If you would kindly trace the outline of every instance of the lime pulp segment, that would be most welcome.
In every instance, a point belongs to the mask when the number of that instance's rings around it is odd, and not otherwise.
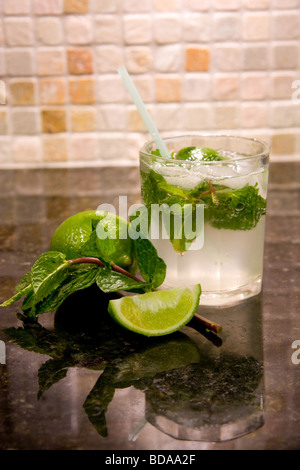
[[[145,294],[124,297],[114,300],[110,300],[108,310],[111,316],[121,325],[134,332],[149,336],[159,336],[171,333],[178,330],[190,321],[198,307],[202,287],[198,284],[193,286],[145,293]]]

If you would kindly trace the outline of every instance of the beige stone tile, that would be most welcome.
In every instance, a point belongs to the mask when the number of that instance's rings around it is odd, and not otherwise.
[[[94,70],[93,55],[92,50],[87,48],[81,48],[77,49],[71,49],[67,50],[68,70],[70,74],[78,75],[85,74],[92,74]]]
[[[34,75],[35,69],[35,59],[34,54],[32,49],[28,48],[14,48],[6,50],[6,69],[9,76],[30,76]]]
[[[268,46],[262,45],[255,45],[249,44],[244,47],[243,52],[243,67],[245,71],[254,70],[266,70],[269,65],[269,50]]]
[[[103,44],[116,44],[121,43],[122,39],[122,31],[121,18],[115,15],[111,15],[105,14],[107,15],[102,15],[96,16],[94,20],[95,36],[95,42]]]
[[[270,39],[270,17],[269,13],[259,12],[261,13],[249,13],[244,17],[243,26],[243,39],[247,41],[264,41]]]
[[[31,0],[33,12],[38,15],[58,15],[63,13],[63,0]]]
[[[92,107],[80,107],[76,108],[72,107],[70,111],[70,123],[72,132],[92,132],[97,130],[96,110]]]
[[[296,148],[296,138],[295,134],[289,133],[285,133],[281,134],[276,134],[272,136],[271,145],[272,150],[272,154],[277,155],[285,155],[292,154],[295,152]]]
[[[123,65],[123,50],[121,47],[113,45],[105,45],[96,47],[95,55],[96,67],[96,71],[101,74],[102,73],[110,73],[113,72],[114,74],[119,66]]]
[[[9,46],[26,46],[33,45],[34,41],[33,32],[33,26],[31,18],[15,17],[9,18],[9,17],[4,19],[4,31],[6,43]]]
[[[253,10],[261,10],[268,9],[270,5],[271,0],[243,0],[242,4],[246,9]]]
[[[152,37],[151,20],[148,15],[141,15],[137,16],[133,15],[124,15],[123,20],[123,24],[124,38],[125,44],[130,45],[141,45],[150,43]]]
[[[128,157],[127,154],[128,144],[126,136],[122,133],[116,132],[111,132],[107,133],[103,132],[100,136],[99,143],[99,160],[112,161],[117,160],[126,161]]]
[[[235,13],[236,14],[230,13],[218,13],[213,16],[212,31],[212,36],[215,41],[224,41],[222,42],[229,41],[236,41],[240,39],[241,35],[241,19],[239,14]]]
[[[153,4],[154,8],[158,11],[165,11],[167,12],[172,11],[176,11],[180,9],[180,0],[154,0]]]
[[[196,74],[198,73],[192,74],[186,74],[183,80],[183,100],[191,102],[193,101],[197,102],[198,101],[209,101],[211,97],[211,76],[207,74]]]
[[[146,128],[144,123],[139,113],[135,107],[130,107],[128,111],[128,130],[131,132],[145,132]],[[147,111],[148,111],[151,116],[153,107],[151,107],[147,106]]]
[[[156,100],[159,102],[176,102],[181,101],[181,79],[176,76],[168,77],[170,76],[158,76],[155,78],[156,96]]]
[[[275,39],[280,40],[290,40],[299,38],[300,24],[300,18],[299,11],[296,12],[283,11],[279,12],[275,12],[273,19],[273,30]]]
[[[154,66],[156,71],[169,73],[174,72],[180,72],[182,68],[183,59],[183,55],[182,46],[179,44],[173,45],[161,45],[159,48],[155,49],[154,56]]]
[[[98,114],[98,127],[100,132],[115,131],[123,131],[127,130],[127,124],[128,120],[126,111],[125,107],[118,104],[104,104],[99,107]]]
[[[222,101],[225,100],[234,100],[238,98],[239,92],[239,76],[236,74],[216,74],[213,79],[213,92],[212,94],[214,99]]]
[[[277,102],[275,101],[271,103],[270,118],[270,123],[271,127],[276,128],[284,128],[295,127],[299,125],[298,120],[298,105],[291,102],[293,101],[287,102]]]
[[[275,69],[297,69],[299,61],[299,49],[297,43],[285,44],[277,44],[275,43],[272,47],[272,67]]]
[[[241,79],[241,96],[242,100],[263,100],[269,96],[269,83],[268,74],[263,72],[247,72],[242,74]]]
[[[64,78],[46,78],[39,80],[39,99],[41,104],[64,104],[66,101],[66,84]]]
[[[242,128],[264,128],[268,127],[269,123],[268,116],[269,118],[268,111],[268,105],[265,103],[256,103],[251,102],[242,104],[241,110]]]
[[[186,0],[186,5],[189,9],[197,11],[204,11],[209,10],[209,9],[211,6],[211,0],[200,0],[202,1],[196,0]]]
[[[291,99],[294,90],[292,87],[293,83],[297,80],[298,76],[296,70],[295,72],[285,71],[279,72],[272,72],[270,79],[270,94],[271,98],[276,99]]]
[[[30,9],[31,5],[30,4],[30,0],[2,0],[3,6],[3,12],[7,15],[20,15],[25,14],[23,15],[30,13]]]
[[[89,12],[89,6],[90,0],[64,0],[64,13],[85,13]]]
[[[0,163],[10,163],[11,161],[11,139],[7,136],[0,136]]]
[[[68,160],[68,142],[66,136],[56,136],[50,135],[52,136],[42,136],[42,150],[43,160],[46,162],[62,162]]]
[[[6,111],[4,111],[0,110],[0,134],[4,135],[7,134],[7,115]]]
[[[214,113],[214,124],[216,129],[238,129],[240,126],[240,118],[238,105],[232,104],[223,103],[221,104],[215,104],[213,109]]]
[[[99,157],[99,146],[98,137],[93,135],[84,135],[86,136],[78,135],[72,135],[70,142],[70,160],[77,161],[84,161],[97,160]]]
[[[21,109],[23,110],[17,109],[13,109],[11,113],[11,123],[12,133],[15,135],[31,135],[36,134],[40,132],[40,121],[38,111],[37,109]]]
[[[125,95],[127,92],[123,84],[120,79],[119,75],[108,74],[108,75],[99,76],[96,84],[96,88],[97,98],[100,103],[120,103],[125,101]]]
[[[184,106],[183,114],[184,122],[184,126],[187,130],[191,130],[201,132],[204,128],[204,130],[213,128],[213,120],[212,109],[211,105],[205,104],[195,104],[191,103]]]
[[[212,56],[212,66],[218,71],[222,72],[239,71],[241,68],[241,46],[234,43],[229,45],[222,45],[221,43],[216,45],[213,49]]]
[[[64,75],[66,67],[65,60],[65,54],[63,49],[59,48],[52,49],[46,48],[39,48],[37,51],[37,71],[38,75],[43,76]]]
[[[42,131],[45,133],[57,133],[66,132],[67,128],[66,121],[66,111],[63,109],[44,109],[41,111],[42,125]]]
[[[285,1],[279,0],[273,0],[273,8],[280,9],[284,9],[295,8],[299,7],[299,0],[283,0]]]
[[[82,45],[91,44],[93,40],[93,34],[92,19],[85,15],[69,15],[71,16],[66,16],[65,21],[65,27],[66,39],[67,43],[77,45]]]
[[[204,13],[196,13],[185,13],[183,17],[182,25],[183,33],[183,37],[184,41],[193,43],[196,42],[207,42],[211,39],[212,31],[211,19],[211,15]]]
[[[151,112],[151,114],[153,117],[154,121],[161,132],[174,131],[181,131],[183,128],[183,113],[181,107],[176,104],[167,104],[157,104]],[[145,125],[143,129],[145,132]]]
[[[127,68],[129,73],[136,74],[141,74],[146,73],[151,70],[152,58],[152,50],[150,47],[135,46],[131,47],[125,47],[125,64]]]
[[[154,39],[158,44],[162,44],[177,43],[181,40],[181,26],[180,15],[178,14],[158,15],[158,14],[154,16],[153,25],[153,35]]]
[[[120,8],[122,0],[93,0],[92,6],[95,13],[114,13],[120,11]]]
[[[35,82],[32,80],[12,80],[9,85],[10,97],[10,103],[14,106],[23,106],[23,105],[27,106],[36,104],[35,91]]]
[[[23,137],[15,137],[12,144],[12,157],[14,162],[21,163],[26,163],[41,162],[41,152],[40,137]]]
[[[122,5],[125,12],[135,13],[144,12],[150,12],[152,7],[152,1],[150,0],[139,0],[138,2],[135,0],[122,0]]]
[[[42,17],[37,19],[36,24],[37,38],[42,44],[52,46],[61,44],[63,40],[63,34],[62,23],[60,19],[56,17]]]
[[[90,104],[95,103],[96,99],[95,98],[95,84],[94,79],[90,78],[82,78],[78,79],[69,79],[69,92],[70,102],[74,104]]]
[[[212,5],[213,3],[213,8],[217,10],[238,10],[240,6],[240,0],[213,0]]]

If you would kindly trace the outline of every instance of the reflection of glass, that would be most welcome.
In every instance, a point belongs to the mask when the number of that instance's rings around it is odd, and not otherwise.
[[[146,405],[145,416],[148,421],[162,431],[176,438],[213,441],[232,439],[257,428],[263,424],[263,383],[260,298],[255,298],[229,309],[205,309],[206,315],[223,325],[222,339],[206,332],[200,333],[193,322],[175,334],[157,338],[147,338],[131,333],[112,322],[106,311],[108,296],[92,288],[71,295],[56,313],[54,329],[50,331],[35,321],[23,318],[23,328],[5,330],[7,335],[23,348],[47,355],[47,359],[39,370],[39,398],[57,382],[65,379],[70,368],[93,371],[93,385],[81,404],[90,421],[99,434],[105,437],[115,432],[119,433],[126,430],[117,421],[107,424],[106,417],[109,404],[115,401],[123,413],[120,417],[127,416],[126,426],[131,426],[130,416],[134,412],[124,409],[124,403],[119,402],[116,390],[127,389],[129,394],[133,389],[144,394]],[[68,374],[68,380],[74,380],[72,391],[76,386],[76,375]],[[94,373],[100,374],[94,384]],[[104,308],[99,316],[99,304]]]
[[[201,303],[209,305],[223,305],[258,294],[261,290],[263,259],[265,217],[268,171],[268,149],[265,144],[254,139],[231,136],[209,135],[192,135],[164,139],[167,146],[174,158],[163,158],[158,155],[153,142],[147,143],[140,151],[141,190],[144,203],[151,216],[150,238],[167,265],[165,285],[171,287],[200,283],[202,287]],[[163,224],[159,218],[157,206],[163,213],[162,218]],[[168,225],[164,222],[167,214]],[[170,210],[173,216],[170,221]],[[190,153],[183,149],[190,149]]]
[[[264,394],[262,338],[261,300],[259,296],[233,307],[224,309],[205,308],[206,316],[210,317],[223,325],[223,342],[221,347],[215,349],[211,343],[199,344],[199,339],[192,330],[186,333],[198,344],[200,355],[199,361],[181,370],[176,370],[156,376],[155,382],[146,393],[147,404],[146,416],[149,421],[158,428],[171,436],[182,439],[210,441],[223,441],[235,438],[255,430],[264,424]]]

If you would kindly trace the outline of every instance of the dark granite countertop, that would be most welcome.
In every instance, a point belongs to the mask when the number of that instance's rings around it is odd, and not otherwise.
[[[300,449],[300,364],[292,362],[293,342],[300,339],[300,163],[271,163],[266,230],[263,294],[237,306],[224,309],[199,308],[204,315],[223,324],[222,346],[189,325],[177,334],[162,339],[142,341],[108,323],[102,324],[108,298],[92,289],[74,296],[55,314],[44,314],[37,325],[25,324],[22,347],[10,340],[3,330],[11,327],[24,327],[16,315],[20,310],[20,303],[0,310],[0,345],[5,346],[6,363],[0,365],[0,449],[61,449],[148,450],[257,449]],[[0,170],[0,303],[10,297],[22,275],[28,270],[41,252],[47,251],[52,233],[61,221],[74,213],[106,203],[118,205],[118,195],[127,195],[129,205],[140,201],[138,168],[110,168],[10,170]],[[225,440],[248,429],[249,433],[229,440]]]

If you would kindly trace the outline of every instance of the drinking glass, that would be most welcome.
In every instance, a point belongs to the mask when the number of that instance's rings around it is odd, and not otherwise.
[[[164,286],[169,288],[200,283],[202,288],[201,304],[219,306],[237,302],[260,293],[262,288],[264,241],[269,155],[269,146],[261,141],[245,137],[207,134],[181,136],[164,139],[171,157],[161,157],[153,142],[146,143],[140,151],[141,192],[144,205],[147,209],[149,225],[149,237],[167,266],[167,271]]]

